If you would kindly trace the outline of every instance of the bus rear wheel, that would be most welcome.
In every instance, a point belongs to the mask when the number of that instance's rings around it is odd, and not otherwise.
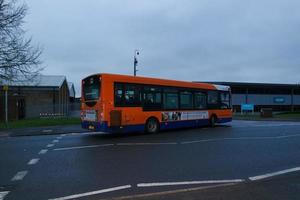
[[[145,127],[145,131],[148,133],[157,133],[159,130],[159,124],[157,119],[153,118],[149,118],[146,123]]]
[[[212,115],[210,119],[210,125],[211,127],[215,127],[216,126],[217,118],[215,115]]]

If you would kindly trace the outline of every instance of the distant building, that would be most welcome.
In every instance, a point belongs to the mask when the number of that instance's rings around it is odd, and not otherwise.
[[[0,121],[3,121],[5,118],[5,101],[3,85],[9,84],[8,97],[8,116],[10,120],[16,120],[26,118],[33,118],[43,116],[64,116],[68,114],[70,101],[75,98],[75,93],[74,84],[68,83],[65,76],[58,76],[40,75],[31,80],[10,82],[6,83],[0,80]]]
[[[254,104],[254,110],[259,112],[261,108],[272,108],[273,111],[300,111],[300,84],[283,84],[261,83],[256,83],[234,82],[211,82],[209,83],[227,85],[231,87],[232,95],[232,99],[233,109],[240,112],[241,104]]]
[[[75,102],[75,97],[76,99],[75,94],[75,88],[73,83],[71,82],[67,82],[69,91],[69,94],[70,102],[73,102],[71,103]]]

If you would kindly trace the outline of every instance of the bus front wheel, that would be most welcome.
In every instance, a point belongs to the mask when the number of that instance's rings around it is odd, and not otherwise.
[[[215,127],[217,122],[217,117],[214,115],[212,115],[210,119],[210,125],[211,127]]]
[[[159,124],[157,119],[153,118],[149,118],[146,123],[145,130],[147,133],[157,133],[159,130]]]

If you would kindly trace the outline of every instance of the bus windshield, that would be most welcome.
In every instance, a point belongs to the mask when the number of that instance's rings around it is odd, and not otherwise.
[[[83,93],[84,99],[85,101],[89,101],[98,100],[99,99],[100,87],[100,80],[98,76],[90,76],[92,77],[87,77],[87,78],[83,80]]]

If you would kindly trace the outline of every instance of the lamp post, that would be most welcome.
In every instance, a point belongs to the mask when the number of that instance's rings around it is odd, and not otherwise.
[[[3,89],[5,92],[5,122],[7,128],[8,125],[8,85],[4,85],[3,88]]]
[[[134,76],[136,76],[136,72],[139,70],[136,69],[138,64],[137,56],[139,55],[139,50],[135,50],[134,53]]]

